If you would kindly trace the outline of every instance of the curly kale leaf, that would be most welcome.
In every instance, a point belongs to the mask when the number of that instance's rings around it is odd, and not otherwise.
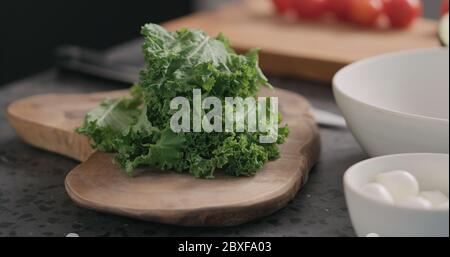
[[[147,66],[141,71],[139,83],[132,88],[132,98],[127,98],[106,100],[98,107],[87,114],[84,125],[76,131],[91,138],[93,147],[102,151],[116,153],[116,162],[123,167],[131,176],[136,168],[150,166],[165,170],[186,171],[198,178],[214,178],[215,170],[222,169],[228,174],[236,176],[249,176],[255,174],[269,160],[277,158],[279,154],[277,144],[283,143],[289,132],[287,126],[278,128],[278,142],[270,144],[261,144],[258,139],[263,133],[240,132],[236,133],[201,132],[197,133],[173,133],[170,128],[170,118],[174,112],[170,107],[170,101],[175,97],[184,96],[192,103],[192,89],[201,89],[202,97],[215,96],[221,99],[228,97],[255,97],[261,86],[266,85],[270,87],[266,78],[259,67],[258,50],[253,50],[242,56],[233,51],[227,38],[223,35],[213,38],[198,30],[181,29],[175,32],[170,32],[155,24],[148,24],[142,27],[142,34],[144,38],[143,52]]]

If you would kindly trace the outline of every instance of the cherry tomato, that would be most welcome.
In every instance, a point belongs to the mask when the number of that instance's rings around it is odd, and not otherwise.
[[[287,13],[286,12],[294,9],[294,1],[296,0],[272,0],[275,6],[277,12],[281,14]]]
[[[328,7],[328,0],[295,0],[295,6],[298,16],[302,18],[311,19],[319,18],[320,17],[327,11]]]
[[[387,8],[391,0],[382,0],[383,6],[383,11],[386,12],[387,12]]]
[[[423,7],[421,0],[392,0],[388,3],[387,10],[387,14],[390,21],[391,25],[396,28],[401,28],[406,27],[412,24],[414,20],[422,14]]]
[[[329,8],[332,13],[339,19],[344,20],[348,20],[349,16],[350,5],[350,1],[348,0],[329,0]]]
[[[443,0],[441,6],[441,16],[446,15],[444,14],[448,13],[449,5],[449,1],[447,0]]]
[[[378,19],[383,11],[383,4],[382,0],[350,0],[350,5],[349,16],[351,20],[357,24],[365,26],[372,26],[376,25]]]

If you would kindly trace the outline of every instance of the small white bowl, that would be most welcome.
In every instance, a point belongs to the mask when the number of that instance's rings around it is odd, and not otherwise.
[[[425,152],[449,153],[449,48],[437,48],[435,49],[426,49],[383,55],[358,62],[345,67],[336,74],[333,80],[333,87],[336,100],[346,119],[348,126],[364,150],[371,156],[376,156],[400,153]]]
[[[399,154],[373,158],[356,164],[347,170],[344,176],[344,188],[347,205],[354,228],[358,236],[366,236],[377,235],[382,237],[403,236],[430,236],[449,237],[449,210],[437,209],[420,209],[408,207],[403,207],[378,201],[366,196],[361,193],[361,187],[371,182],[374,182],[377,174],[394,170],[406,170],[416,177],[419,183],[420,190],[424,191],[431,190],[439,190],[448,196],[449,190],[449,154],[409,153],[411,154]]]

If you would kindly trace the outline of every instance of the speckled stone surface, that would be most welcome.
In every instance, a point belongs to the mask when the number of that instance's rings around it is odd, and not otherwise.
[[[0,165],[0,236],[64,236],[69,233],[76,233],[82,236],[355,236],[346,208],[342,185],[342,175],[348,167],[366,157],[348,130],[322,128],[321,132],[323,149],[321,159],[311,173],[307,184],[285,208],[268,217],[239,226],[224,228],[187,228],[140,221],[112,215],[98,213],[78,207],[71,201],[64,189],[64,179],[67,173],[79,163],[64,157],[34,148],[24,143],[14,132],[7,122],[4,111],[8,103],[25,96],[53,92],[89,92],[118,89],[124,86],[81,75],[66,73],[62,74],[52,70],[0,88]],[[333,112],[339,112],[333,99],[330,86],[288,78],[270,78],[272,84],[303,94],[316,107]],[[111,59],[131,63],[141,63],[137,41],[115,48],[110,52]]]

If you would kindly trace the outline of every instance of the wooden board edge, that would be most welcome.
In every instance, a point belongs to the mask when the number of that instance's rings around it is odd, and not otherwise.
[[[44,124],[37,123],[31,120],[21,117],[14,112],[15,105],[19,104],[22,101],[26,101],[35,96],[32,96],[18,100],[9,104],[6,110],[6,117],[9,123],[22,140],[34,147],[65,156],[78,161],[85,161],[95,151],[91,149],[83,146],[90,145],[88,138],[79,134],[70,131],[66,131],[62,129],[50,127]]]

